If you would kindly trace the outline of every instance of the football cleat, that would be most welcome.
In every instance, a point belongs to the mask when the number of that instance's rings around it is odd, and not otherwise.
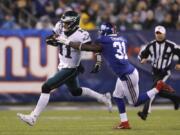
[[[175,91],[172,87],[165,83],[161,80],[159,80],[156,85],[156,89],[159,91],[163,90],[171,93],[174,93]]]
[[[149,114],[142,113],[144,112],[139,111],[137,114],[142,120],[146,120],[148,115]]]
[[[108,92],[104,94],[105,99],[106,97],[105,104],[107,105],[109,113],[110,112],[112,112],[112,107],[111,94]]]
[[[118,125],[113,128],[115,129],[131,129],[131,128],[128,121],[124,121],[126,122],[122,122]]]
[[[179,108],[179,101],[177,99],[173,99],[172,101],[174,105],[174,110],[178,110]]]
[[[17,113],[17,115],[20,119],[22,121],[26,123],[31,126],[33,126],[34,125],[36,121],[36,117],[34,117],[30,115],[26,115],[19,113]]]

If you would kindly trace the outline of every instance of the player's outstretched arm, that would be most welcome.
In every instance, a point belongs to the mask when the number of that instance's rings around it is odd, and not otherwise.
[[[101,52],[102,50],[102,46],[99,44],[91,43],[87,43],[83,44],[79,42],[71,42],[70,41],[69,46],[75,49],[82,50],[82,51],[86,51]]]
[[[91,73],[97,73],[101,70],[102,62],[102,57],[100,53],[97,53],[95,54],[96,58],[96,62],[92,70],[91,69]]]
[[[151,45],[147,45],[143,47],[142,46],[140,53],[138,55],[138,59],[139,59],[141,64],[143,64],[147,62],[147,58],[149,57],[150,53],[149,46]]]
[[[143,64],[147,63],[147,59],[143,58],[144,59],[141,59],[140,63]]]
[[[176,65],[175,64],[175,69],[178,70],[180,70],[180,46],[179,48],[180,44],[179,46],[176,46],[174,53],[176,55],[177,55],[179,60],[178,61]]]
[[[63,36],[60,36],[55,39],[58,41],[58,42],[64,44],[62,45],[66,45],[78,50],[86,51],[101,52],[102,50],[102,46],[101,45],[97,43],[92,43],[94,44],[90,43],[86,43],[74,42],[70,41],[67,37]]]

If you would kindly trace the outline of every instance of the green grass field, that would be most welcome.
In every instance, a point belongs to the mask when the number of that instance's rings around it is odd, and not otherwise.
[[[111,128],[118,123],[118,114],[115,110],[112,114],[104,110],[75,110],[71,111],[71,110],[66,111],[54,110],[48,110],[43,113],[39,119],[35,126],[31,127],[19,120],[16,116],[17,111],[8,111],[4,110],[0,112],[1,117],[0,122],[0,135],[180,135],[180,111],[168,110],[155,110],[151,115],[147,121],[143,121],[138,118],[136,114],[137,110],[128,110],[128,114],[132,128],[131,130],[115,130]],[[22,112],[27,113],[27,111],[19,111]]]

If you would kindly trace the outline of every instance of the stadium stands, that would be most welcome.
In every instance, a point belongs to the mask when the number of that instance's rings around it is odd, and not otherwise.
[[[55,24],[55,23],[59,18],[63,12],[63,11],[72,9],[78,12],[87,14],[90,17],[89,22],[92,24],[98,24],[105,20],[107,20],[119,26],[119,30],[122,31],[129,29],[138,30],[146,29],[150,29],[154,27],[154,25],[159,24],[163,24],[166,28],[175,29],[180,29],[180,11],[179,13],[180,1],[178,0],[161,0],[157,1],[153,0],[138,0],[140,1],[132,0],[103,0],[99,1],[91,0],[34,0],[36,1],[30,0],[1,0],[0,7],[0,28],[9,29],[32,28],[36,28],[38,21],[43,20],[44,16],[48,17],[48,22],[46,18],[45,23],[50,23],[50,25],[45,25],[45,27],[50,26],[51,29],[51,24]]]

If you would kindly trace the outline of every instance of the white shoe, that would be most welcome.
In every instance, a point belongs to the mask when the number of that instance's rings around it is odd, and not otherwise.
[[[21,120],[31,126],[33,126],[35,124],[36,120],[36,118],[30,115],[26,115],[19,113],[17,113],[17,115],[20,119]]]
[[[111,96],[110,92],[108,92],[104,94],[105,98],[106,98],[105,103],[107,105],[109,113],[110,112],[112,112],[112,105]]]

